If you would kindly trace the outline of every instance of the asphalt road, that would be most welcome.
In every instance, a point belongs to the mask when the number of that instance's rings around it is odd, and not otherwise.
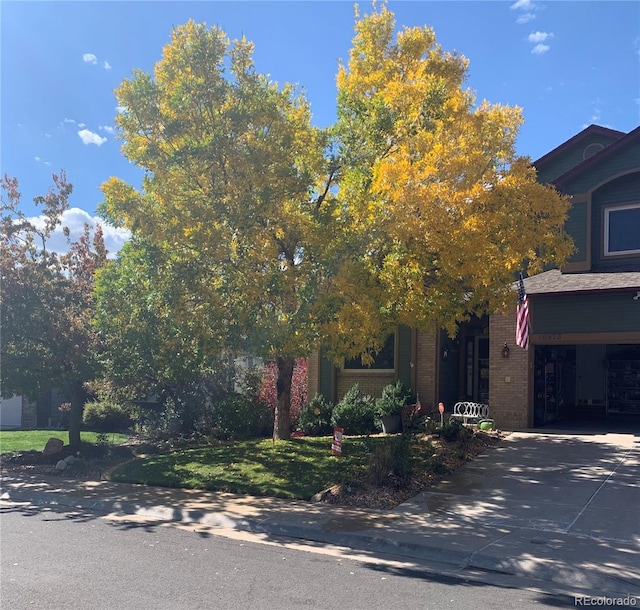
[[[435,572],[430,567],[349,558],[344,550],[324,546],[315,548],[291,544],[262,544],[238,533],[226,532],[230,537],[218,535],[217,530],[156,522],[127,520],[88,513],[72,513],[43,507],[2,502],[0,506],[0,607],[15,610],[30,608],[94,610],[199,609],[306,608],[368,610],[375,608],[490,609],[508,610],[537,607],[574,607],[574,598],[556,593],[483,582]]]

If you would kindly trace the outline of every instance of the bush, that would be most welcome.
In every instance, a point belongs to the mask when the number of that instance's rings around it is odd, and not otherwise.
[[[127,407],[110,401],[99,401],[87,402],[84,407],[83,418],[83,422],[86,427],[94,431],[101,432],[118,432],[127,430],[133,426],[133,422],[131,414]]]
[[[375,401],[375,410],[376,424],[380,430],[382,427],[381,420],[385,417],[395,415],[401,415],[403,406],[407,404],[411,396],[411,392],[404,385],[399,379],[396,383],[387,385],[382,391],[381,397]]]
[[[403,478],[409,475],[412,469],[412,462],[409,437],[405,436],[386,438],[382,444],[377,444],[373,449],[369,460],[368,471],[367,473],[370,481],[379,486],[383,486],[391,481],[390,477]]]
[[[464,440],[470,432],[467,430],[459,419],[454,419],[443,425],[439,430],[439,436],[444,440],[448,442],[453,442],[459,440]]]
[[[332,425],[342,427],[346,434],[356,435],[361,434],[369,434],[376,431],[375,416],[375,406],[374,399],[368,395],[361,395],[358,384],[355,384],[345,395],[341,401],[334,408],[331,419]]]
[[[239,440],[264,437],[270,436],[273,423],[273,414],[271,409],[263,403],[239,394],[232,394],[211,404],[207,409],[205,419],[208,428],[212,434],[218,438],[226,440]]]
[[[307,435],[316,436],[330,435],[333,430],[331,418],[334,407],[332,403],[328,402],[322,395],[316,394],[311,401],[302,408],[299,419],[299,426]]]

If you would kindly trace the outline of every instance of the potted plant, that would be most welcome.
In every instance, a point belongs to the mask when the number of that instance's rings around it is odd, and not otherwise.
[[[403,385],[401,381],[397,381],[396,383],[387,385],[383,390],[380,398],[376,399],[375,409],[376,420],[382,428],[383,432],[389,434],[396,433],[401,430],[402,422],[402,408],[406,404],[410,397],[410,391]]]

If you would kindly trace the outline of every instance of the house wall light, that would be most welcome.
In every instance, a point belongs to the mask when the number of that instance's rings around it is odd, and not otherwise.
[[[505,342],[504,346],[502,349],[501,353],[503,358],[509,358],[510,353],[510,349],[506,342]]]

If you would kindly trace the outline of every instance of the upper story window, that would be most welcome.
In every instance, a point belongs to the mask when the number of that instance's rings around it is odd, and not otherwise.
[[[622,205],[612,206],[604,208],[604,255],[607,256],[636,254],[640,254],[640,203],[634,203]]]
[[[345,361],[344,366],[344,370],[353,370],[364,371],[368,370],[383,371],[391,371],[395,370],[395,334],[391,334],[387,339],[384,345],[380,351],[373,355],[373,363],[369,365],[363,364],[360,357],[350,359]]]

